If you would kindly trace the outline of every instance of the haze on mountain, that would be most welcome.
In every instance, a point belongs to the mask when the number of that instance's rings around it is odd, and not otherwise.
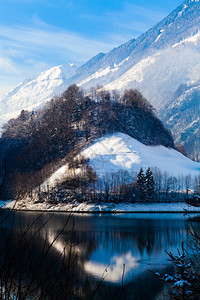
[[[186,151],[195,160],[199,161],[200,159],[200,111],[200,81],[195,82],[191,82],[180,86],[175,93],[170,103],[163,108],[159,113],[163,120],[166,124],[169,129],[173,132],[174,139],[176,144],[183,144]]]
[[[21,109],[34,109],[42,105],[54,95],[59,94],[66,89],[69,85],[74,83],[86,89],[90,89],[92,86],[101,85],[110,90],[117,89],[122,91],[128,88],[138,88],[142,93],[157,109],[162,117],[163,108],[167,108],[169,113],[163,117],[167,124],[169,124],[167,117],[172,118],[173,112],[170,105],[174,101],[178,101],[175,92],[182,84],[190,85],[191,82],[198,82],[200,71],[200,2],[197,0],[187,0],[159,23],[136,39],[131,40],[107,53],[100,53],[94,57],[77,69],[73,68],[73,72],[67,71],[63,77],[62,66],[55,67],[30,80],[27,80],[21,84],[0,101],[0,113],[1,123],[5,121],[19,113]],[[177,131],[177,123],[169,126],[178,142],[182,142],[183,146],[187,146],[187,139],[182,137],[181,121]],[[187,121],[187,127],[194,123],[196,127],[199,127],[199,120],[197,115],[199,104],[199,98],[195,101],[191,102],[193,112],[191,122]],[[189,145],[186,150],[192,158],[199,159],[199,155],[194,154],[193,148]],[[198,141],[198,130],[193,133],[192,141]],[[199,148],[198,143],[195,152],[199,153]],[[183,102],[187,101],[187,96],[183,98]],[[180,136],[177,140],[177,132]],[[188,110],[184,110],[185,115]],[[179,112],[181,120],[181,112]]]

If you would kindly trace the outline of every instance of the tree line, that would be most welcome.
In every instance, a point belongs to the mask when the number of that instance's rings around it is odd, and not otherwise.
[[[36,191],[38,194],[36,198],[41,200],[41,202],[48,202],[52,204],[65,203],[69,203],[73,200],[80,202],[89,202],[98,203],[102,202],[111,203],[113,202],[118,203],[125,202],[136,203],[169,202],[184,202],[187,195],[187,188],[194,189],[196,193],[200,193],[200,176],[191,177],[191,175],[181,176],[177,177],[171,176],[165,172],[163,173],[158,169],[148,167],[145,172],[141,167],[138,173],[132,173],[132,174],[125,170],[105,174],[101,177],[96,175],[90,166],[89,166],[87,161],[81,161],[68,170],[68,174],[62,182],[55,185],[54,188],[49,188],[47,180],[46,185]],[[81,173],[75,170],[82,169]]]

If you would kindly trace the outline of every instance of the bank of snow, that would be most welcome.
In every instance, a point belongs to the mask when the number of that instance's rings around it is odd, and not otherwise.
[[[119,204],[113,203],[91,203],[85,202],[81,203],[77,201],[74,201],[70,203],[64,204],[66,203],[60,203],[56,205],[47,203],[48,202],[40,203],[34,203],[34,201],[28,201],[24,199],[17,202],[14,201],[10,201],[6,203],[2,202],[2,205],[0,204],[1,207],[11,209],[13,208],[19,210],[51,211],[55,211],[72,212],[77,213],[75,212],[101,213],[105,212],[116,213],[130,212],[135,213],[153,213],[160,212],[158,213],[173,212],[183,212],[181,213],[190,212],[200,212],[200,208],[191,206],[185,203],[180,202],[174,203],[151,203],[147,204],[143,203],[117,203]]]

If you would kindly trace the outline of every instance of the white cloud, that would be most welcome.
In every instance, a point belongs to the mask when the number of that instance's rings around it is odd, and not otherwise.
[[[104,51],[108,51],[113,48],[113,44],[84,37],[79,34],[48,25],[41,21],[37,17],[33,17],[28,26],[10,26],[0,25],[0,73],[1,81],[0,90],[4,85],[2,80],[7,74],[17,75],[18,81],[22,81],[25,77],[29,77],[47,69],[55,65],[63,64],[68,62],[83,63],[99,52]],[[10,77],[6,86],[13,86],[16,78]]]
[[[0,99],[11,90],[16,87],[19,83],[19,76],[15,75],[11,75],[3,74],[4,75],[0,75]]]
[[[4,57],[0,57],[0,71],[2,71],[9,74],[10,73],[12,73],[19,74],[19,70],[18,69],[12,61],[11,59]]]
[[[74,59],[83,61],[94,55],[98,52],[103,50],[107,51],[113,47],[113,43],[107,43],[83,37],[75,33],[51,26],[47,25],[42,27],[41,29],[39,28],[20,26],[14,28],[12,27],[0,25],[0,43],[8,47],[12,47],[17,48],[21,50],[27,51],[29,48],[30,54],[34,54],[36,50],[37,51],[44,54],[46,51],[51,52],[55,51],[61,55],[65,55],[67,51],[74,55]]]

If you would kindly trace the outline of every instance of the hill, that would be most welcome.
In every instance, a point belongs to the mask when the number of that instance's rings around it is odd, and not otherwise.
[[[199,175],[200,171],[200,163],[191,160],[179,152],[172,148],[168,148],[164,146],[160,145],[159,146],[145,145],[137,140],[126,134],[117,132],[111,135],[107,135],[95,140],[93,144],[81,151],[81,155],[88,160],[90,165],[98,176],[102,177],[107,174],[111,174],[122,170],[127,171],[131,174],[137,174],[142,166],[145,172],[148,168],[160,170],[163,174],[166,173],[170,176],[175,176],[175,177],[191,175],[192,176]],[[56,171],[49,179],[49,183],[53,185],[58,180],[62,180],[69,165],[66,164]]]

